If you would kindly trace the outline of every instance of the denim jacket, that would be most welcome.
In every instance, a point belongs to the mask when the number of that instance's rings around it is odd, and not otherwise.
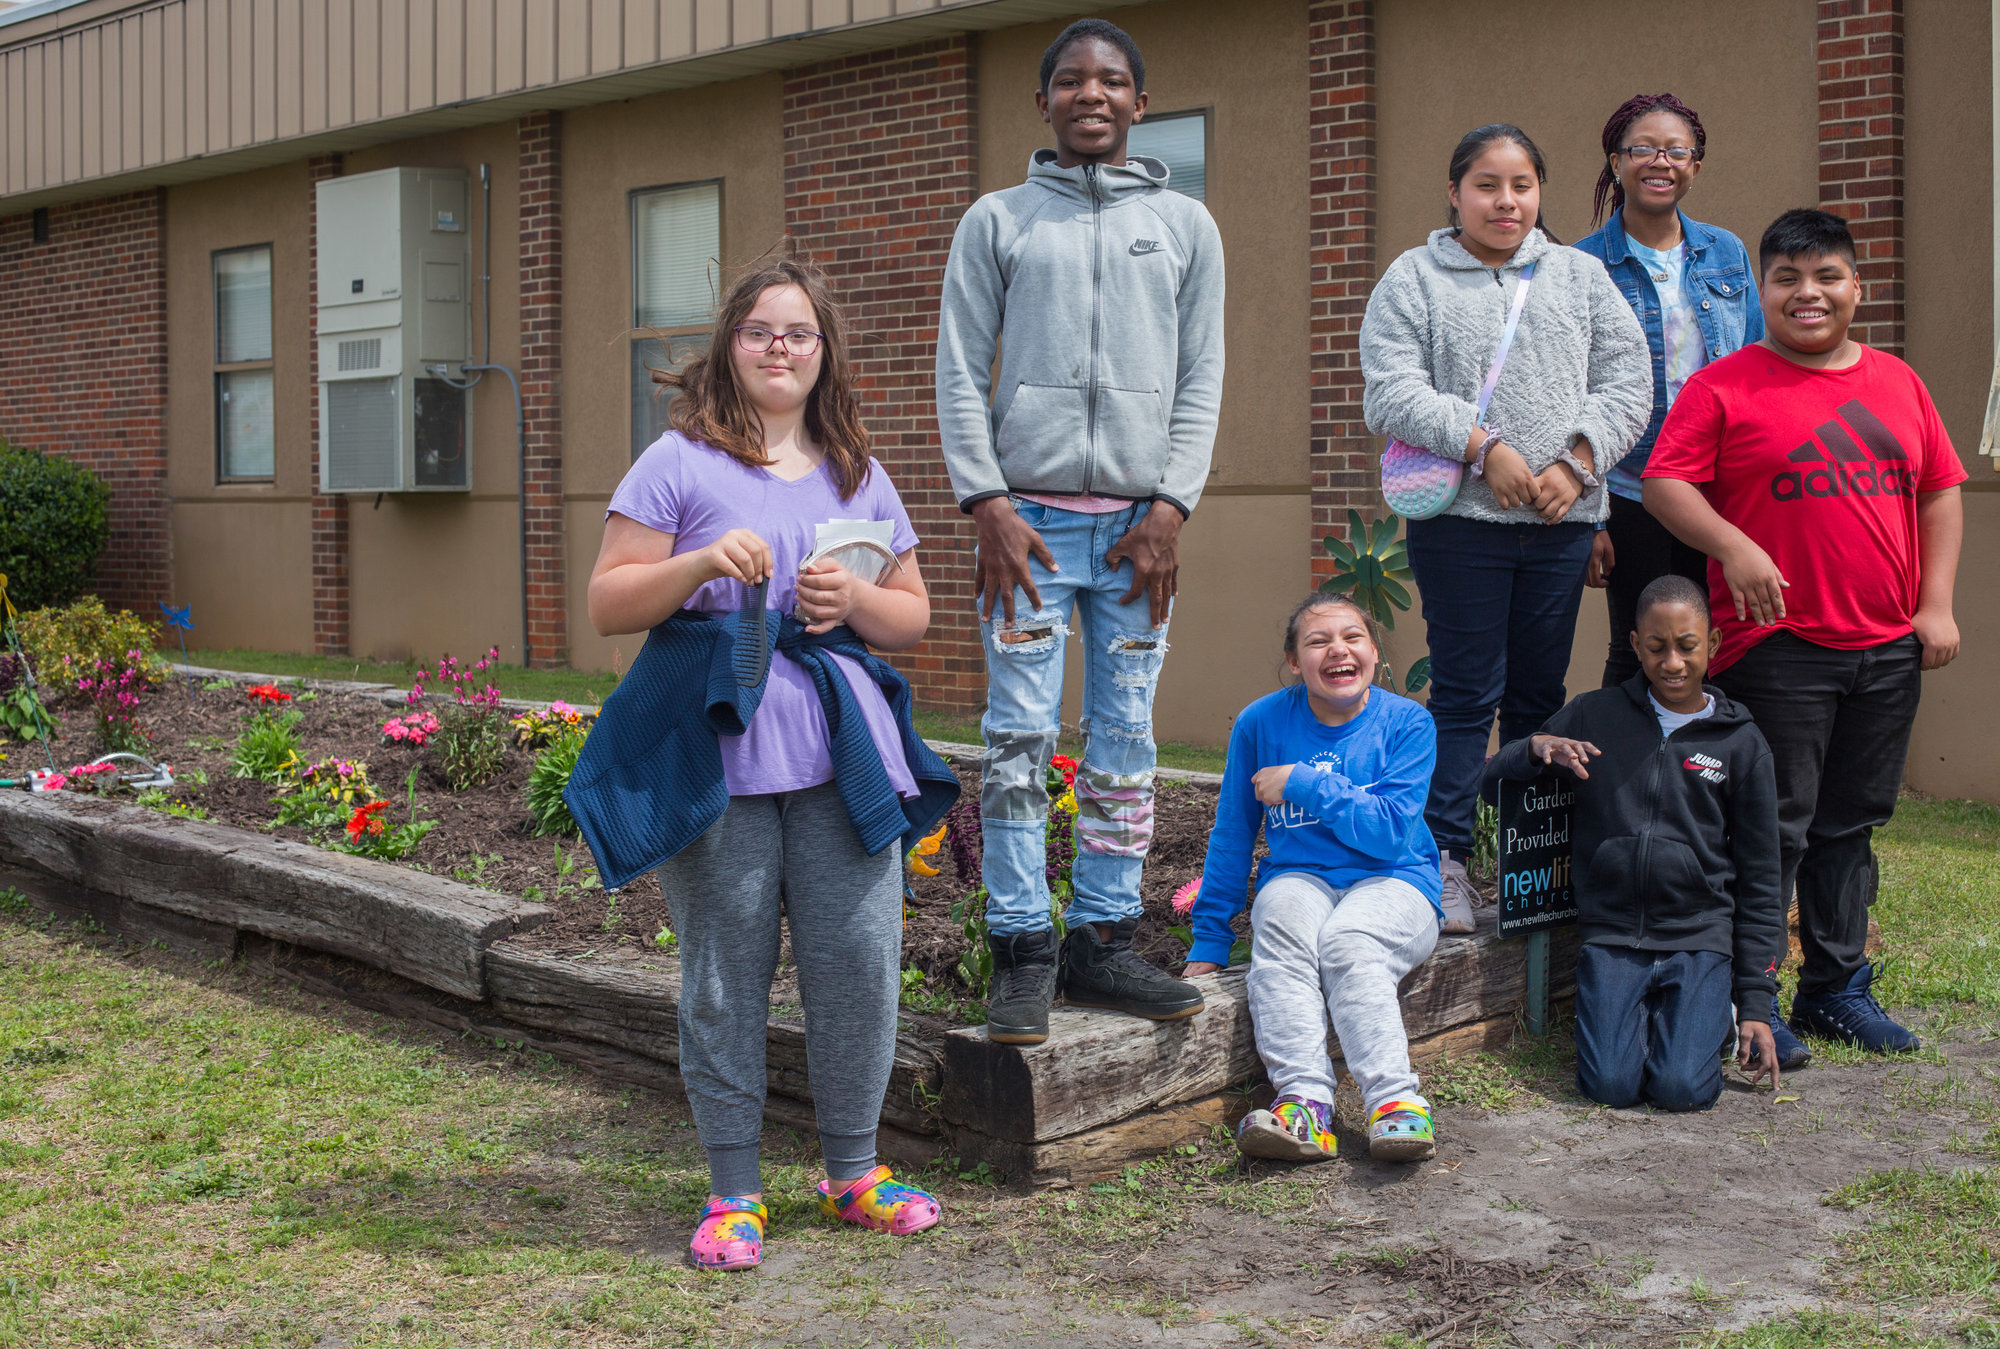
[[[1696,316],[1712,361],[1764,337],[1764,327],[1753,267],[1742,242],[1731,232],[1690,219],[1679,215],[1688,253],[1684,282],[1696,305]],[[1650,347],[1653,376],[1653,409],[1649,427],[1620,466],[1633,475],[1642,473],[1668,409],[1662,316],[1659,298],[1646,266],[1630,253],[1620,209],[1599,229],[1574,246],[1600,260],[1640,321]]]

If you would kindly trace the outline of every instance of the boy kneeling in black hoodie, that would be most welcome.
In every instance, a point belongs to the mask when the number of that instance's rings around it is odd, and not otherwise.
[[[1508,744],[1487,765],[1485,786],[1490,795],[1501,779],[1530,781],[1557,767],[1577,778],[1572,837],[1582,947],[1577,965],[1577,1081],[1582,1094],[1616,1108],[1643,1102],[1672,1111],[1709,1108],[1723,1086],[1717,1048],[1729,1036],[1732,994],[1739,1012],[1738,1059],[1755,1081],[1768,1072],[1775,1088],[1780,1074],[1769,1018],[1777,965],[1786,952],[1785,909],[1781,899],[1775,779],[1770,749],[1745,709],[1702,681],[1715,643],[1706,596],[1698,585],[1670,573],[1641,591],[1632,640],[1643,671],[1620,686],[1588,692],[1565,706],[1535,735]]]

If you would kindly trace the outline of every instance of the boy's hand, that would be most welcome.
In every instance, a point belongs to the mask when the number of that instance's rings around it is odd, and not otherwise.
[[[1591,588],[1606,588],[1611,573],[1615,566],[1615,549],[1608,530],[1599,529],[1594,535],[1591,554],[1586,576],[1586,585]]]
[[[1257,771],[1253,778],[1253,789],[1259,802],[1267,806],[1278,806],[1284,803],[1284,789],[1296,764],[1266,767]]]
[[[1786,615],[1783,592],[1789,585],[1769,555],[1760,547],[1746,538],[1740,548],[1720,556],[1738,620],[1753,618],[1761,626],[1769,626]]]
[[[1203,961],[1188,961],[1184,967],[1182,974],[1183,978],[1212,974],[1219,972],[1223,967],[1213,962]]]
[[[1590,757],[1601,755],[1601,750],[1594,743],[1546,734],[1536,734],[1531,739],[1531,753],[1544,765],[1567,767],[1579,779],[1588,779],[1587,764]]]
[[[1184,520],[1177,508],[1165,501],[1155,501],[1147,515],[1121,538],[1106,554],[1106,564],[1115,568],[1129,560],[1134,565],[1131,588],[1120,599],[1120,604],[1131,604],[1143,590],[1149,595],[1151,622],[1155,629],[1165,626],[1172,600],[1177,593],[1178,557],[1178,537]]]
[[[997,602],[1008,622],[1015,620],[1015,589],[1023,590],[1032,609],[1041,609],[1040,595],[1029,572],[1028,561],[1031,555],[1052,573],[1060,570],[1039,533],[1022,520],[1008,497],[991,497],[974,504],[972,510],[978,532],[974,582],[979,597],[978,610],[981,622],[992,620]]]
[[[1738,1066],[1748,1073],[1753,1086],[1768,1072],[1774,1092],[1779,1088],[1780,1074],[1773,1035],[1768,1023],[1756,1021],[1740,1021]]]
[[[1502,442],[1494,444],[1487,454],[1483,475],[1501,508],[1512,509],[1518,505],[1537,505],[1540,495],[1540,484],[1519,452]]]
[[[1921,669],[1928,671],[1941,668],[1956,658],[1960,648],[1960,634],[1954,618],[1949,611],[1937,615],[1920,609],[1912,618],[1913,630],[1922,643],[1923,651]]]
[[[822,633],[847,620],[854,607],[858,590],[865,584],[837,563],[824,559],[799,573],[796,599],[798,616],[809,625],[807,632]]]

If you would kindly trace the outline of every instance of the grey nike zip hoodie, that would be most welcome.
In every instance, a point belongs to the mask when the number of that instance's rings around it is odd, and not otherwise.
[[[1164,499],[1188,514],[1199,500],[1211,463],[1223,373],[1223,258],[1218,230],[1200,202],[1166,188],[1168,170],[1159,160],[1140,156],[1122,165],[1057,166],[1054,149],[1034,154],[1025,184],[980,197],[957,226],[945,272],[937,349],[936,396],[943,453],[960,507],[1012,492]]]

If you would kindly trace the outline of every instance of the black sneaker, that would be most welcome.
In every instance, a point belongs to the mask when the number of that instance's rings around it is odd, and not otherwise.
[[[1918,1038],[1888,1016],[1869,990],[1878,967],[1864,964],[1843,989],[1810,997],[1794,996],[1792,1029],[1854,1044],[1876,1053],[1915,1051],[1920,1045]]]
[[[1778,999],[1774,993],[1771,1006],[1770,1025],[1780,1069],[1787,1073],[1795,1071],[1809,1065],[1812,1060],[1811,1050],[1794,1034],[1792,1029],[1780,1015]]]
[[[1053,930],[1045,929],[1010,937],[988,936],[994,967],[988,1007],[987,1031],[991,1041],[1012,1044],[1039,1044],[1047,1039],[1049,1009],[1056,991],[1059,951]]]
[[[1131,947],[1138,920],[1135,916],[1111,925],[1110,940],[1100,941],[1094,924],[1086,923],[1070,930],[1063,944],[1061,994],[1070,1005],[1109,1008],[1151,1020],[1171,1020],[1191,1017],[1204,1009],[1205,997],[1192,984],[1176,979],[1141,958]]]

